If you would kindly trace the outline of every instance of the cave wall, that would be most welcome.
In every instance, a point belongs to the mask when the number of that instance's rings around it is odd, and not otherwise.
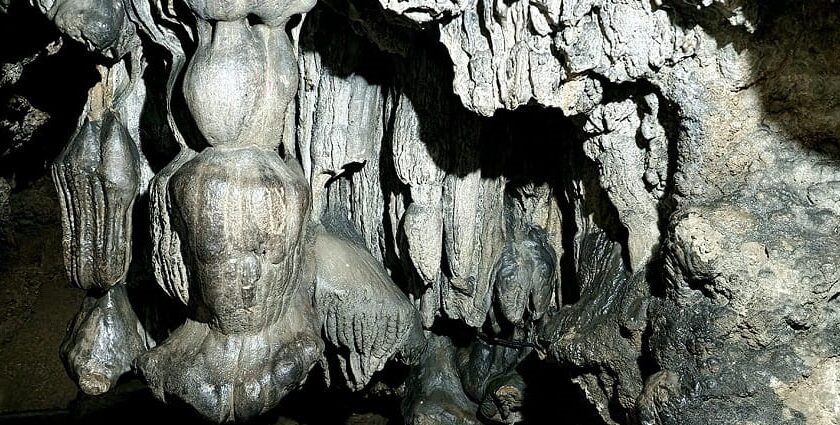
[[[713,423],[838,423],[837,295],[840,231],[840,122],[837,47],[840,43],[837,6],[830,2],[680,1],[360,1],[323,1],[290,27],[299,72],[298,93],[284,119],[283,155],[299,160],[312,194],[311,220],[362,246],[381,264],[416,309],[433,347],[453,346],[464,331],[474,338],[504,324],[522,325],[528,332],[502,337],[524,339],[542,361],[561,367],[560,379],[572,381],[604,423],[698,424]],[[518,246],[538,247],[552,270],[506,286],[504,265],[526,263]],[[476,410],[483,405],[465,383],[472,374],[454,363],[469,400],[461,403]],[[9,131],[24,142],[34,131],[18,124]],[[147,72],[150,87],[163,86],[159,69]],[[0,237],[2,241],[4,188],[0,185]],[[134,129],[156,126],[141,121]]]
[[[366,164],[346,179],[354,194],[342,199],[373,250],[391,247],[404,274],[422,282],[421,305],[478,326],[463,305],[462,275],[488,282],[486,260],[511,234],[488,227],[516,213],[505,208],[504,196],[516,193],[527,222],[547,229],[558,255],[573,258],[578,277],[560,274],[555,293],[578,292],[571,302],[555,297],[556,316],[546,321],[549,359],[577,370],[574,378],[608,422],[684,423],[835,423],[837,400],[834,330],[837,320],[834,286],[838,279],[836,252],[838,218],[837,161],[837,10],[826,2],[764,4],[749,2],[478,2],[380,2],[385,12],[364,4],[350,14],[354,32],[395,61],[393,88],[372,76],[371,86],[385,85],[373,110],[377,139],[371,156],[328,155],[331,162]],[[621,246],[626,282],[614,287],[579,276],[593,250],[582,239],[592,221]],[[356,189],[368,171],[378,173],[395,194],[383,206],[381,194],[358,197]],[[533,177],[512,164],[517,148],[546,161]],[[528,114],[566,123],[528,134]],[[404,123],[418,121],[424,149],[413,149],[408,171],[401,164],[418,130]],[[372,232],[359,210],[371,210],[393,228]],[[481,285],[469,308],[483,318]],[[361,66],[341,81],[349,87],[366,74]],[[464,155],[477,163],[482,182],[470,182],[473,165],[464,164]],[[482,240],[458,239],[459,226],[477,226],[469,232]],[[596,342],[577,335],[582,328],[595,333]],[[387,26],[407,25],[396,38]],[[348,38],[329,24],[335,41]],[[343,95],[319,91],[316,96],[334,99]],[[482,153],[469,152],[469,144],[477,143]],[[534,144],[521,140],[532,137],[544,139]],[[498,125],[510,134],[499,138]]]

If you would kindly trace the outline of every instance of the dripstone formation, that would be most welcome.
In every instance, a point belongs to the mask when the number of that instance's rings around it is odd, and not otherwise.
[[[0,0],[0,11],[16,1],[40,11],[62,32],[65,44],[78,43],[95,56],[98,80],[89,90],[74,133],[51,166],[62,212],[64,257],[69,280],[87,294],[60,350],[68,372],[86,394],[105,394],[124,374],[135,373],[162,402],[188,405],[213,422],[248,421],[266,413],[310,378],[355,391],[396,394],[407,424],[554,423],[575,403],[585,404],[592,417],[571,422],[622,424],[840,424],[840,72],[840,8],[830,1],[684,0],[337,1],[291,0]],[[546,387],[576,386],[579,399],[540,397]],[[0,84],[13,86],[36,56],[2,68],[16,71]],[[8,187],[0,178],[0,236]],[[13,143],[21,143],[32,130],[15,123]]]

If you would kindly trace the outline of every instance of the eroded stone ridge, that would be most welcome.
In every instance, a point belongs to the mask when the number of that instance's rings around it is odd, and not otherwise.
[[[74,136],[54,165],[54,179],[61,195],[66,262],[71,281],[89,293],[62,349],[69,371],[87,393],[106,392],[133,363],[159,399],[184,401],[215,422],[248,420],[271,409],[320,363],[358,392],[380,385],[392,358],[413,365],[406,380],[391,388],[403,395],[402,414],[409,424],[528,422],[529,391],[542,380],[579,386],[593,416],[606,423],[683,424],[730,423],[837,423],[837,291],[840,232],[840,129],[838,125],[840,12],[830,1],[766,4],[751,0],[668,1],[616,0],[323,1],[188,0],[183,6],[148,0],[56,2],[32,2],[68,37],[101,56],[100,80],[91,91]],[[153,270],[157,283],[181,308],[168,313],[179,326],[158,331],[161,315],[126,308],[143,280],[142,270]],[[528,364],[554,363],[562,373],[526,373]],[[165,137],[149,137],[145,127],[159,121],[168,127]],[[171,149],[163,160],[147,157],[150,147]],[[132,220],[138,211],[150,217],[148,230]],[[155,99],[163,99],[163,114],[153,115]],[[135,235],[152,230],[150,244]]]

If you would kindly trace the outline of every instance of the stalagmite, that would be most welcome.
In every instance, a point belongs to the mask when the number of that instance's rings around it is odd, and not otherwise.
[[[569,422],[673,424],[740,423],[837,423],[838,325],[840,186],[838,109],[840,12],[829,0],[766,4],[753,0],[474,0],[284,1],[30,0],[68,40],[93,52],[101,79],[91,88],[76,129],[52,168],[62,214],[64,259],[71,284],[88,292],[61,350],[68,372],[86,393],[105,393],[133,368],[160,401],[186,403],[214,422],[249,421],[269,411],[321,365],[327,380],[354,391],[401,396],[403,420],[411,424],[536,423],[534,399],[554,410],[588,413]],[[37,54],[16,59],[2,88],[20,85]],[[2,174],[3,194],[13,190],[15,169]],[[32,126],[17,126],[13,141],[35,136]],[[35,112],[41,106],[27,100],[18,110]],[[0,0],[0,12],[13,13],[11,0]],[[160,291],[175,305],[154,301]]]
[[[292,14],[303,10],[282,7],[259,9],[244,4],[230,10],[217,10],[215,3],[198,3],[190,5],[199,16],[199,46],[186,72],[184,87],[187,103],[209,147],[190,159],[181,153],[155,184],[153,222],[160,222],[156,256],[160,285],[188,307],[186,322],[159,346],[138,359],[138,366],[155,394],[162,399],[176,398],[193,405],[202,415],[217,421],[246,420],[275,406],[285,394],[303,381],[321,351],[309,289],[303,283],[312,278],[305,266],[308,216],[312,201],[300,168],[280,158],[275,149],[281,144],[284,124],[281,118],[295,91],[297,80],[291,45],[282,27]],[[251,23],[245,18],[248,13],[258,13],[262,23]],[[220,94],[227,98],[225,104],[215,101]]]

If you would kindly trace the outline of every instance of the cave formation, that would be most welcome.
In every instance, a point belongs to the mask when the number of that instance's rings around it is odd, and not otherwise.
[[[623,424],[839,424],[840,412],[840,112],[840,10],[832,1],[684,0],[322,0],[113,0],[0,0],[4,20],[43,18],[42,36],[31,38],[34,52],[5,47],[0,90],[0,243],[12,250],[9,198],[31,174],[50,173],[57,194],[67,279],[86,295],[59,350],[68,374],[87,395],[107,394],[127,375],[138,376],[158,401],[185,406],[211,422],[241,422],[263,418],[308,381],[363,394],[387,394],[406,424],[557,423]],[[40,94],[65,98],[45,113],[20,88],[49,78],[50,72],[76,73],[73,86]],[[63,54],[67,69],[33,71],[40,63]],[[553,390],[573,388],[573,398]]]

